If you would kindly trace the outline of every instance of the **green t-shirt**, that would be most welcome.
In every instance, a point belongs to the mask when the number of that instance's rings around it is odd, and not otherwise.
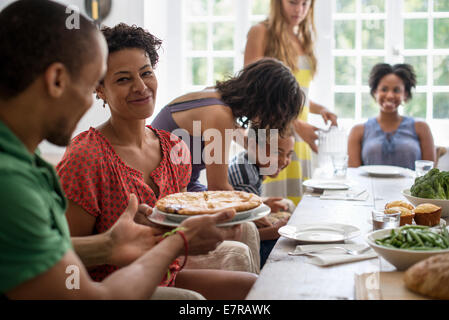
[[[24,145],[4,123],[0,121],[0,295],[9,291],[24,282],[33,278],[54,266],[72,246],[65,213],[67,206],[67,201],[61,187],[56,173],[53,167],[42,159],[37,153],[31,154]]]

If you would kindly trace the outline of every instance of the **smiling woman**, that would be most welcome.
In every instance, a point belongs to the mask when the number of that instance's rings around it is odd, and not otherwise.
[[[374,66],[370,74],[369,83],[372,96],[379,107],[379,115],[375,118],[371,118],[364,124],[355,126],[351,131],[348,142],[349,166],[356,167],[362,165],[394,165],[415,170],[415,160],[421,159],[435,161],[435,152],[433,138],[429,127],[424,121],[415,121],[412,117],[401,116],[398,111],[398,107],[412,98],[412,90],[416,84],[416,77],[413,67],[407,64],[399,64],[392,66],[383,62]]]
[[[185,191],[190,178],[191,166],[189,161],[170,161],[177,156],[181,158],[189,154],[187,147],[179,138],[165,131],[156,129],[145,125],[145,120],[153,114],[157,89],[157,80],[152,70],[158,60],[157,51],[162,41],[139,27],[120,24],[113,28],[106,28],[102,30],[108,44],[109,52],[106,75],[96,89],[97,95],[107,103],[111,112],[111,118],[99,126],[81,133],[73,139],[57,168],[65,192],[70,203],[66,215],[72,236],[85,236],[104,232],[112,228],[127,206],[130,193],[134,193],[140,202],[153,207],[157,200],[171,194]],[[174,286],[198,291],[207,298],[231,299],[244,297],[255,280],[255,274],[235,271],[182,269],[177,259],[171,263],[168,273],[161,282],[161,286]],[[89,273],[94,280],[101,281],[117,270],[119,266],[109,265],[101,265],[90,268]],[[149,224],[148,219],[140,219],[141,224]]]

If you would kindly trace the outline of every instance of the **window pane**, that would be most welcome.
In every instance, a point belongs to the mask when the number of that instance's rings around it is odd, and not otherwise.
[[[449,84],[449,56],[434,56],[434,85],[443,85],[448,86]]]
[[[335,93],[335,111],[339,118],[355,118],[355,94],[353,93]]]
[[[268,14],[270,6],[270,0],[253,0],[252,3],[252,9],[251,11],[253,15],[264,15]]]
[[[408,116],[425,119],[426,117],[426,105],[427,107],[426,93],[413,93],[413,98],[406,103],[405,102],[404,109],[404,114]]]
[[[233,0],[214,0],[213,7],[213,11],[214,15],[219,16],[232,16],[234,13],[234,7],[232,4]]]
[[[449,93],[434,93],[433,100],[433,117],[436,119],[449,119]]]
[[[356,81],[355,77],[356,75],[356,57],[335,57],[335,85],[355,85]]]
[[[187,61],[187,83],[194,85],[206,85],[207,83],[207,58],[199,57],[201,58],[192,57],[194,58],[188,58]]]
[[[426,85],[427,83],[427,57],[425,56],[407,56],[405,57],[404,58],[404,62],[409,64],[413,66],[417,79],[417,85]]]
[[[405,12],[427,12],[428,10],[428,0],[404,0],[404,8]]]
[[[232,76],[234,72],[234,59],[232,58],[214,58],[214,84],[218,79],[218,81],[222,81]]]
[[[405,49],[423,49],[427,48],[427,19],[404,19],[404,45]]]
[[[362,84],[364,85],[368,85],[369,81],[369,75],[371,71],[371,70],[377,63],[381,63],[385,61],[385,58],[381,56],[377,57],[362,57]]]
[[[355,13],[356,9],[356,5],[355,0],[336,0],[336,12],[339,13]]]
[[[188,25],[187,44],[187,49],[190,50],[207,50],[207,24],[205,23],[191,23]]]
[[[185,6],[187,11],[187,15],[196,16],[202,16],[207,15],[208,12],[207,7],[207,0],[189,0],[185,2],[186,4]]]
[[[441,12],[449,12],[449,4],[448,0],[434,0],[434,11]]]
[[[444,18],[446,19],[434,19],[434,47],[437,49],[449,48],[449,18]]]
[[[371,93],[362,93],[362,118],[368,118],[375,117],[379,112],[379,107],[375,100],[374,99],[370,94]]]
[[[355,21],[335,21],[335,49],[355,49],[355,31],[356,25]]]
[[[384,49],[384,20],[364,20],[362,27],[362,49]]]
[[[384,13],[385,11],[385,0],[362,0],[362,12],[367,13]]]
[[[234,23],[230,22],[223,22],[219,23],[214,23],[213,28],[213,50],[233,50],[234,44],[233,46],[234,38]]]

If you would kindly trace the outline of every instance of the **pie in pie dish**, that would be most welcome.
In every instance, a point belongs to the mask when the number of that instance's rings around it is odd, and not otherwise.
[[[238,212],[250,210],[259,207],[262,203],[262,199],[258,196],[254,194],[241,191],[206,191],[202,192],[187,192],[171,194],[157,201],[155,207],[160,211],[167,213],[174,213],[182,215],[189,215],[210,214],[218,212],[224,209],[234,208]]]

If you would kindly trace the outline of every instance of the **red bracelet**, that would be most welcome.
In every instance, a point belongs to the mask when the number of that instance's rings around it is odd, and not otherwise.
[[[184,250],[185,248],[184,257],[185,257],[182,265],[179,271],[181,271],[184,267],[186,265],[188,254],[188,243],[185,235],[183,231],[181,230],[177,230],[176,233],[180,235],[183,238],[184,242]]]

